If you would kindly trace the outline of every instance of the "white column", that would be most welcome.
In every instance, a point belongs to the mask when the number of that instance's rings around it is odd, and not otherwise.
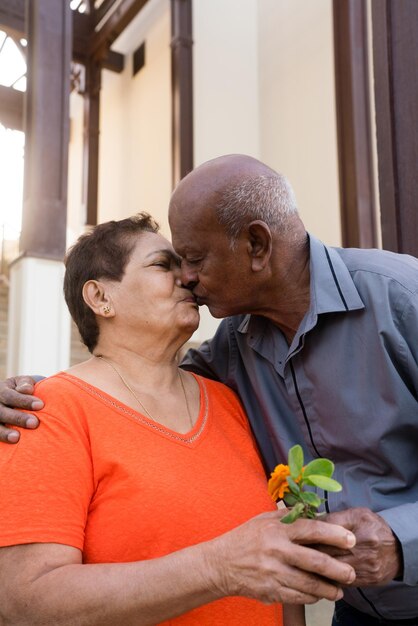
[[[63,295],[63,284],[64,266],[62,262],[30,257],[20,257],[11,265],[10,272],[8,352],[7,365],[7,375],[32,374],[48,376],[69,366],[70,352],[70,316]]]

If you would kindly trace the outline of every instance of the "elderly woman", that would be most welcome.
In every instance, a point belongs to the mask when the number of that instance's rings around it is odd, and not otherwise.
[[[287,551],[294,550],[294,565],[313,550],[291,543],[293,536],[303,544],[304,524],[322,524],[303,521],[285,529],[266,492],[265,477],[242,409],[231,389],[178,369],[175,355],[199,324],[198,308],[191,293],[181,285],[178,258],[149,215],[145,215],[101,225],[79,239],[67,256],[64,289],[70,312],[92,357],[83,363],[40,382],[35,390],[45,403],[40,427],[32,433],[22,430],[20,444],[1,449],[2,484],[0,506],[0,623],[27,625],[143,625],[160,623],[186,625],[270,625],[282,623],[280,600],[285,589],[292,586],[293,568],[281,560],[285,540]],[[313,590],[335,599],[336,587],[308,576],[306,589],[294,592],[294,602],[314,601]],[[343,578],[351,568],[317,552],[317,573]],[[330,524],[327,541],[344,548],[348,532]],[[299,607],[292,608],[287,619],[289,626],[299,626],[305,622]],[[14,489],[6,487],[12,477]]]

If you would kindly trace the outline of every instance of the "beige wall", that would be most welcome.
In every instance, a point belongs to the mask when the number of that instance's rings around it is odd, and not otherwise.
[[[235,153],[244,153],[259,157],[259,129],[260,121],[258,79],[258,49],[257,0],[193,0],[194,74],[194,131],[195,165],[222,154]]]
[[[195,164],[224,153],[241,152],[256,156],[287,175],[295,188],[301,212],[308,229],[332,244],[340,244],[340,227],[333,61],[332,0],[314,0],[193,0],[194,55]],[[99,187],[99,221],[123,217],[139,210],[148,210],[160,220],[167,235],[166,209],[171,189],[170,17],[169,0],[152,0],[113,46],[126,55],[126,67],[121,76],[104,70],[102,94]],[[84,210],[81,204],[81,164],[82,110],[80,99],[72,104],[72,141],[70,154],[69,229],[71,234],[82,228]],[[136,76],[132,78],[132,52],[146,40],[146,65]]]
[[[332,14],[332,0],[193,0],[194,76],[194,136],[195,164],[225,153],[241,152],[260,158],[289,177],[296,191],[302,216],[308,229],[328,243],[340,244],[339,198],[334,87]],[[121,76],[104,70],[102,92],[99,187],[99,221],[121,218],[141,210],[149,210],[162,224],[164,234],[169,235],[166,215],[171,186],[170,12],[169,0],[151,0],[116,42],[114,48],[126,55],[126,67]],[[76,101],[72,107],[71,179],[74,189],[70,191],[69,232],[82,231],[84,211],[81,202],[81,165],[82,110]],[[146,40],[146,65],[136,76],[132,78],[132,52]],[[199,341],[213,334],[218,322],[212,319],[203,308],[202,325],[194,339]]]
[[[194,108],[194,151],[195,165],[220,155],[231,153],[244,153],[259,157],[259,127],[260,121],[258,83],[258,49],[257,0],[193,0],[193,30],[194,48],[193,52]],[[212,318],[205,306],[200,309],[201,323],[191,340],[200,342],[212,336],[220,321]]]
[[[302,216],[308,229],[328,243],[337,245],[341,244],[340,227],[338,171],[334,80],[332,13],[332,0],[258,0],[259,22],[260,144],[261,159],[288,176],[294,187]]]
[[[328,243],[337,245],[341,243],[340,228],[338,171],[334,79],[332,18],[332,0],[209,0],[193,0],[194,56],[195,164],[225,153],[242,152],[259,158],[289,177],[295,189],[301,213],[307,228]],[[202,311],[202,324],[194,339],[201,340],[212,334],[218,322],[209,317],[204,307]]]
[[[126,54],[127,66],[121,76],[104,71],[103,80],[103,102],[101,119],[100,170],[99,199],[100,221],[124,217],[138,211],[146,210],[154,215],[168,233],[166,210],[171,188],[171,117],[170,92],[170,17],[168,0],[150,3],[146,13],[142,13],[116,43],[114,48]],[[132,78],[132,53],[144,40],[146,48],[145,66]]]
[[[67,227],[67,246],[69,246],[76,240],[83,228],[86,212],[82,202],[82,170],[83,164],[82,160],[83,150],[83,97],[74,91],[70,97],[70,131],[69,154],[68,183]]]
[[[161,223],[164,234],[168,234],[167,207],[171,189],[171,123],[170,78],[170,23],[169,0],[152,0],[130,25],[112,47],[125,55],[125,70],[119,74],[104,70],[102,76],[99,167],[98,222],[123,218],[139,211],[148,211]],[[68,225],[69,243],[83,230],[85,212],[81,197],[83,112],[81,96],[72,95]],[[145,65],[136,75],[132,77],[132,54],[144,40],[146,48]]]

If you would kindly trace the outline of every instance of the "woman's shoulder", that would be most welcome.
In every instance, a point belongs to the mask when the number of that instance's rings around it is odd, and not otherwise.
[[[93,397],[89,393],[87,385],[83,385],[83,381],[65,372],[61,371],[57,373],[41,380],[35,386],[34,395],[40,398],[44,403],[44,412],[52,414],[58,411],[61,415],[68,410],[78,409],[91,403]]]
[[[43,399],[43,396],[49,396],[57,394],[69,394],[71,395],[80,393],[79,387],[76,383],[75,378],[63,371],[60,371],[52,375],[44,378],[36,382],[34,395]]]

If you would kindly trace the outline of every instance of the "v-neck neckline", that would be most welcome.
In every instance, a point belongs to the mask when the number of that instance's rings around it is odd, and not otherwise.
[[[113,396],[110,395],[100,388],[95,386],[76,376],[67,372],[60,372],[58,375],[63,377],[83,389],[91,395],[116,410],[124,416],[133,420],[143,426],[182,444],[192,444],[199,439],[205,429],[208,418],[209,410],[209,403],[207,389],[202,377],[190,372],[196,380],[199,386],[200,394],[200,406],[198,418],[192,428],[187,433],[182,433],[171,429],[158,422],[151,419],[143,413],[137,411]]]

